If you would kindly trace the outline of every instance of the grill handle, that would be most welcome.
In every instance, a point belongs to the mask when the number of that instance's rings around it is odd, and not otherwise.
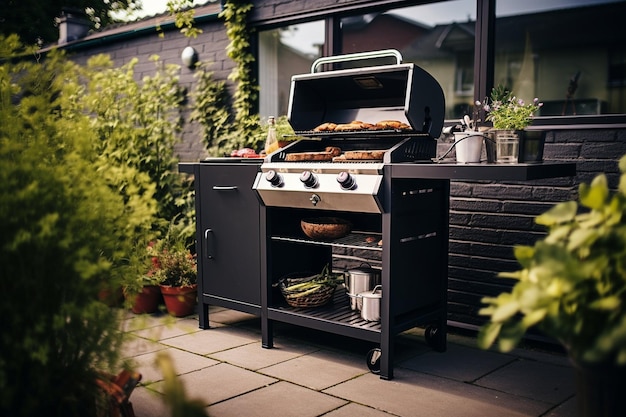
[[[311,73],[315,73],[320,65],[334,63],[346,62],[367,59],[375,59],[387,57],[392,57],[396,58],[396,63],[401,64],[403,59],[401,54],[398,50],[392,49],[387,49],[385,50],[373,51],[325,57],[321,57],[314,61],[311,67]]]

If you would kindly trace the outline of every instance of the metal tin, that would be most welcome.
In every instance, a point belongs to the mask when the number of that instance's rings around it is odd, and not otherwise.
[[[350,301],[352,311],[353,310],[361,310],[361,299],[357,297],[358,294],[363,292],[370,291],[381,284],[381,277],[380,270],[372,268],[369,264],[364,263],[357,268],[347,270],[344,276],[344,281]]]

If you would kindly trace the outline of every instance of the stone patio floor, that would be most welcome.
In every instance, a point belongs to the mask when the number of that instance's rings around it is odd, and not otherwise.
[[[574,372],[564,354],[543,349],[520,348],[508,354],[478,349],[473,336],[449,333],[447,353],[435,352],[425,343],[422,330],[417,328],[396,336],[394,380],[387,381],[370,372],[366,364],[366,354],[374,345],[368,342],[284,324],[275,323],[274,349],[261,348],[260,318],[220,307],[211,307],[209,316],[211,329],[199,329],[197,315],[176,319],[164,316],[129,314],[123,325],[132,337],[123,354],[136,364],[143,378],[130,397],[136,417],[172,416],[163,399],[163,376],[154,363],[158,353],[167,353],[171,359],[188,398],[201,401],[210,417],[381,417],[390,416],[413,417],[494,417],[539,416],[562,417],[576,415]]]

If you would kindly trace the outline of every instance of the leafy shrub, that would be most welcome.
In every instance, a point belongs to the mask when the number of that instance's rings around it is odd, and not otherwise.
[[[87,113],[77,105],[82,70],[55,52],[41,61],[0,64],[0,277],[5,298],[0,305],[0,313],[4,320],[0,343],[0,415],[43,415],[76,416],[93,415],[98,389],[94,386],[98,372],[117,369],[121,339],[118,313],[101,302],[98,296],[101,290],[115,288],[131,264],[129,255],[134,249],[134,241],[148,238],[156,209],[151,180],[137,168],[112,157],[100,148],[102,139]],[[124,184],[125,192],[120,192],[119,185]]]

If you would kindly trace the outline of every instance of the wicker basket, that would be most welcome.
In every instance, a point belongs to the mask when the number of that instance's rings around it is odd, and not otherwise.
[[[332,298],[337,284],[330,284],[321,286],[318,290],[308,293],[303,296],[300,291],[290,291],[286,288],[292,285],[310,281],[317,276],[315,273],[309,272],[299,272],[295,273],[289,274],[279,280],[279,288],[287,303],[293,307],[317,307],[328,303]]]

